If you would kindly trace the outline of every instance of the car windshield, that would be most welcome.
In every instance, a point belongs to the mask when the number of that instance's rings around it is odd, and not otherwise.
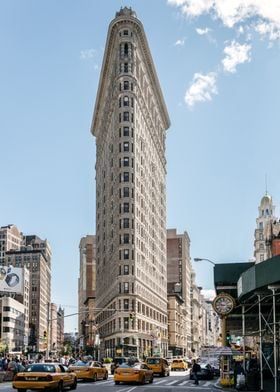
[[[130,368],[134,367],[134,365],[130,365],[126,363],[124,363],[120,365],[119,368]]]
[[[90,363],[89,361],[89,365],[92,367],[100,367],[103,365],[99,362],[95,361],[91,361]]]
[[[209,364],[205,363],[200,363],[201,368],[205,368],[204,369],[211,367]]]
[[[46,364],[31,364],[33,365],[29,365],[26,369],[26,372],[46,372],[51,373],[55,372],[55,367],[54,365]]]
[[[160,364],[160,359],[158,358],[149,358],[145,361],[149,364]]]

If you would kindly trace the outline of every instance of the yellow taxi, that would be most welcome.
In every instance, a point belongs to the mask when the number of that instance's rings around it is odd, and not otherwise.
[[[171,364],[171,369],[172,371],[176,371],[179,370],[184,371],[188,369],[188,365],[186,361],[182,358],[178,358],[180,359],[173,359],[172,363]]]
[[[33,390],[50,389],[54,389],[58,392],[63,391],[65,387],[69,387],[73,390],[77,388],[77,378],[75,373],[70,371],[67,367],[58,363],[35,363],[27,366],[25,370],[16,374],[12,383],[13,388],[18,390],[18,392],[26,392],[27,389]]]
[[[170,370],[168,362],[165,358],[153,356],[154,357],[150,357],[146,358],[146,363],[148,367],[152,370],[154,374],[157,374],[164,377],[165,376],[169,376],[170,372]]]
[[[114,380],[116,385],[120,384],[120,382],[127,383],[132,383],[145,384],[146,382],[153,383],[153,371],[150,369],[148,367],[145,363],[137,363],[130,365],[128,363],[124,363],[119,366],[119,367],[115,369],[114,376]]]
[[[107,380],[108,378],[108,371],[105,367],[104,365],[97,361],[91,361],[85,362],[80,360],[69,366],[70,370],[76,373],[77,379],[90,380],[95,382],[96,381],[101,379],[103,380]]]

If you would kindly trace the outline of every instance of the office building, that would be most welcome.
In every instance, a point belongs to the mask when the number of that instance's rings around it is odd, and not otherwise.
[[[46,340],[44,337],[46,331],[49,345],[53,337],[49,336],[50,327],[49,323],[51,312],[51,250],[47,240],[42,240],[37,236],[25,236],[21,245],[18,249],[13,249],[5,251],[4,266],[12,266],[16,268],[27,268],[29,271],[29,283],[30,287],[29,296],[29,337],[28,345],[31,350],[36,351],[42,351],[46,350]]]
[[[192,267],[190,259],[190,239],[187,232],[178,235],[176,229],[167,229],[167,273],[169,308],[169,317],[168,321],[169,329],[169,350],[173,350],[173,355],[190,355],[192,346],[191,325],[191,284]],[[176,346],[174,346],[174,341],[177,341]],[[171,312],[173,308],[175,312]]]
[[[95,302],[96,298],[96,237],[93,235],[88,235],[82,238],[81,238],[79,247],[80,251],[80,262],[78,286],[79,300],[79,308],[78,323],[79,327],[78,332],[82,343],[81,346],[87,354],[92,355],[95,349],[96,341],[95,337],[98,332],[95,319],[96,313],[96,306]]]
[[[97,319],[101,342],[101,353],[105,356],[114,356],[117,351],[127,355],[147,355],[151,353],[167,354],[167,274],[166,251],[166,169],[165,146],[166,131],[169,127],[170,122],[146,36],[142,24],[134,11],[126,7],[119,10],[109,26],[104,56],[92,122],[91,132],[95,136],[97,149],[96,166],[96,306],[101,309]]]

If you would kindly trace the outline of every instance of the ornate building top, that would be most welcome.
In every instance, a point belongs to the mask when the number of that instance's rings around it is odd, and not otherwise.
[[[137,17],[136,12],[135,14],[135,10],[134,12],[130,6],[130,8],[126,7],[122,8],[122,6],[119,12],[116,12],[116,18],[120,16],[128,16]]]

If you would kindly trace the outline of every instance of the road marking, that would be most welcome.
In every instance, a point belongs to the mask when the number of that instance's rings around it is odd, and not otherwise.
[[[152,382],[157,385],[158,384],[162,384],[160,383],[166,382],[165,378],[164,380],[162,380],[155,382],[156,381]]]
[[[173,380],[175,381],[172,381],[166,384],[165,385],[169,386],[174,384],[178,382],[178,380]]]
[[[178,385],[178,386],[182,386],[188,383],[189,383],[190,380],[188,380],[183,382],[179,384]]]

